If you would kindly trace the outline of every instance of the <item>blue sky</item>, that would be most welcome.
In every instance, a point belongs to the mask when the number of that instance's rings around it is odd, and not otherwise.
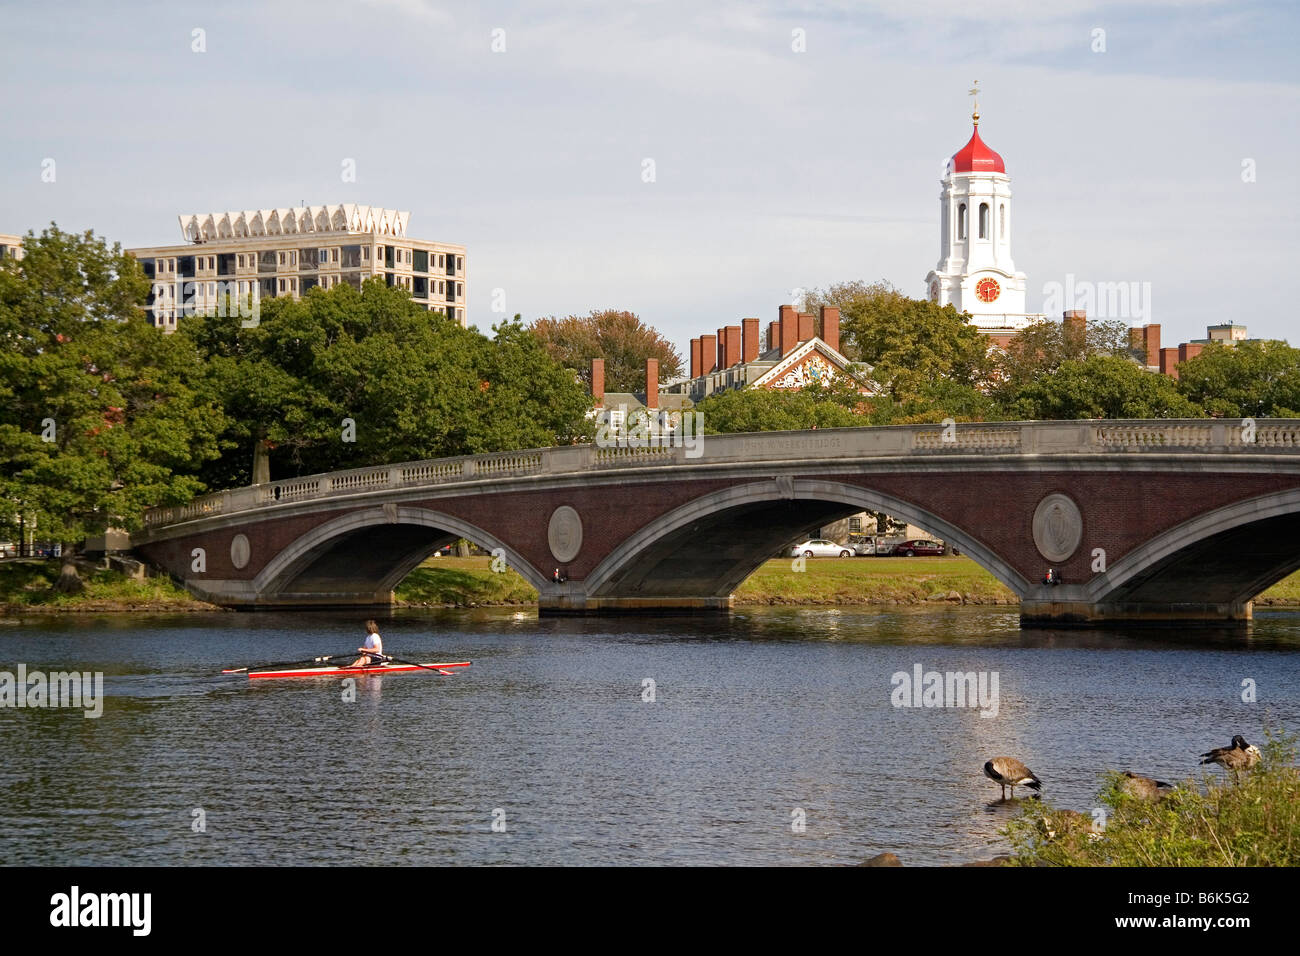
[[[981,81],[981,136],[1004,157],[1014,193],[1013,254],[1028,279],[1030,309],[1042,307],[1047,282],[1149,282],[1150,321],[1163,323],[1165,345],[1202,336],[1209,322],[1243,321],[1253,336],[1289,337],[1300,186],[1294,173],[1300,151],[1296,4],[1238,2],[1060,2],[542,3],[452,5],[415,0],[1,5],[0,232],[24,232],[54,220],[63,228],[93,229],[128,246],[177,241],[179,213],[354,201],[411,210],[410,234],[469,246],[470,321],[484,328],[494,322],[493,289],[526,318],[610,308],[632,309],[684,348],[690,337],[754,314],[769,321],[795,288],[881,278],[918,297],[938,254],[938,182],[943,162],[970,137],[970,83]],[[345,159],[356,160],[356,183],[340,179]],[[40,181],[46,158],[56,161],[56,182]],[[207,52],[193,52],[193,30],[203,29]],[[642,181],[644,160],[654,160],[655,182]],[[806,37],[806,52],[791,49],[796,29]],[[505,51],[492,52],[496,29],[504,31]]]

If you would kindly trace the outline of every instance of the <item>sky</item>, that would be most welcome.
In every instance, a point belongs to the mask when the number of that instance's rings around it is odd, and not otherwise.
[[[970,138],[971,83],[980,81],[981,138],[1004,157],[1014,199],[1012,250],[1017,269],[1026,273],[1029,310],[1048,305],[1053,286],[1133,282],[1128,323],[1161,322],[1164,345],[1204,336],[1208,323],[1241,322],[1253,337],[1293,338],[1286,297],[1299,250],[1300,6],[1290,2],[1042,0],[995,2],[553,2],[452,4],[422,1],[0,3],[0,234],[45,227],[93,231],[127,247],[180,242],[178,214],[348,202],[410,210],[409,236],[467,245],[469,321],[483,329],[517,312],[526,318],[631,309],[686,351],[691,337],[755,315],[767,322],[801,290],[850,280],[885,281],[918,298],[938,257],[939,181],[945,161]]]

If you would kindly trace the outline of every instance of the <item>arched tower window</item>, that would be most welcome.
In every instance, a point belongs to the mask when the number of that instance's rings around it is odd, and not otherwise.
[[[1006,208],[1005,203],[1000,204],[999,227],[999,239],[1005,241],[1007,233],[1006,218]]]
[[[979,209],[979,238],[983,239],[988,238],[989,220],[989,207],[987,203],[981,203]]]
[[[967,208],[965,202],[959,205],[958,211],[957,238],[963,241],[967,236]]]

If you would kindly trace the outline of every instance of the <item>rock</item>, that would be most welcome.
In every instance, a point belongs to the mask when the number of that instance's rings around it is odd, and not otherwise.
[[[962,864],[961,867],[986,867],[1007,866],[1011,864],[1013,858],[1009,855],[1000,855],[987,860],[979,860]]]
[[[936,591],[927,596],[926,600],[932,602],[947,601],[949,592],[941,591]]]
[[[901,867],[903,865],[897,855],[891,852],[883,852],[859,864],[859,866],[866,867]]]

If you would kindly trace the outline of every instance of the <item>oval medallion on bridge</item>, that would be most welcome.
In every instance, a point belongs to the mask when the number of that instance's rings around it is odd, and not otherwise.
[[[1083,525],[1081,513],[1074,501],[1064,494],[1055,493],[1044,497],[1035,510],[1032,523],[1032,531],[1035,544],[1041,555],[1051,562],[1064,562],[1077,550],[1082,537]]]
[[[574,559],[581,549],[583,529],[580,517],[576,510],[567,505],[562,505],[553,512],[548,525],[548,543],[551,551],[556,560],[564,564]]]
[[[246,536],[242,533],[234,536],[231,542],[230,553],[232,563],[236,569],[243,569],[249,562],[251,554],[250,544]]]

